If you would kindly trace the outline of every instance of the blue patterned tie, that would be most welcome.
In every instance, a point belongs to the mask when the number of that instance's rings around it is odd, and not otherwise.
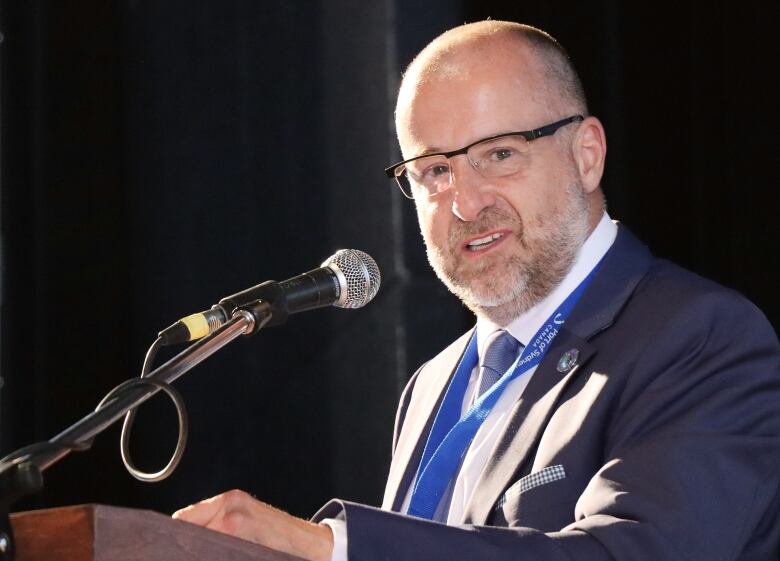
[[[497,330],[486,339],[485,350],[480,362],[480,371],[475,399],[479,397],[493,386],[509,368],[517,357],[521,344],[510,334],[504,330]]]

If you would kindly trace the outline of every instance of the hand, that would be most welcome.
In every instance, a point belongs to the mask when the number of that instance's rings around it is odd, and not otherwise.
[[[241,490],[232,490],[177,511],[173,514],[173,518],[185,521],[228,534],[280,551],[314,561],[330,561],[333,547],[333,539],[332,532],[328,526],[316,524],[294,517],[257,500]]]

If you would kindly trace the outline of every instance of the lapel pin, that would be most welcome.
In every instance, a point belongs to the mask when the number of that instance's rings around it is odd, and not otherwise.
[[[565,352],[561,357],[558,362],[557,367],[557,371],[561,373],[566,373],[568,372],[577,365],[579,354],[579,349],[574,348]]]

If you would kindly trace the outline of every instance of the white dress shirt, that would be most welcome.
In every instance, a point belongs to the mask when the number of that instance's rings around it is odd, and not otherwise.
[[[505,327],[496,325],[482,318],[477,320],[477,337],[478,353],[481,358],[487,337],[496,329],[505,329],[525,347],[543,324],[568,296],[585,278],[611,247],[617,235],[617,227],[605,212],[599,223],[580,249],[570,270],[563,280],[546,298]],[[458,524],[473,493],[475,485],[507,421],[512,408],[521,396],[535,370],[535,366],[510,382],[477,432],[468,449],[454,483],[446,519],[448,524]],[[334,534],[334,546],[332,561],[347,561],[347,536],[345,521],[328,519],[321,522],[330,526]],[[466,412],[474,401],[480,367],[474,366],[463,402],[462,413]],[[412,487],[407,492],[401,511],[407,512],[412,493]]]

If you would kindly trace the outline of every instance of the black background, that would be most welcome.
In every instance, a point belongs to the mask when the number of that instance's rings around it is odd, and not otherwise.
[[[293,2],[147,0],[58,2],[5,0],[1,9],[2,267],[0,446],[3,452],[50,437],[85,415],[111,386],[138,373],[145,350],[162,327],[233,292],[269,278],[283,279],[313,267],[339,247],[358,247],[375,257],[383,273],[383,285],[377,300],[364,309],[314,311],[227,348],[176,383],[187,401],[192,429],[185,457],[173,477],[154,486],[134,481],[120,466],[117,426],[100,436],[90,452],[73,454],[46,471],[47,490],[15,508],[98,502],[168,511],[235,486],[299,515],[308,515],[331,496],[378,503],[389,461],[392,423],[397,397],[414,368],[470,325],[470,317],[433,277],[426,263],[412,206],[385,179],[380,169],[398,157],[391,117],[400,72],[414,54],[437,34],[458,23],[491,17],[531,23],[549,31],[567,47],[587,89],[592,113],[604,120],[610,146],[604,188],[612,218],[621,219],[659,254],[745,293],[778,325],[777,140],[774,27],[770,15],[745,3],[684,1],[635,5],[611,0],[572,3],[359,1]],[[173,406],[157,397],[140,413],[132,445],[140,466],[155,470],[166,462],[176,437]]]

